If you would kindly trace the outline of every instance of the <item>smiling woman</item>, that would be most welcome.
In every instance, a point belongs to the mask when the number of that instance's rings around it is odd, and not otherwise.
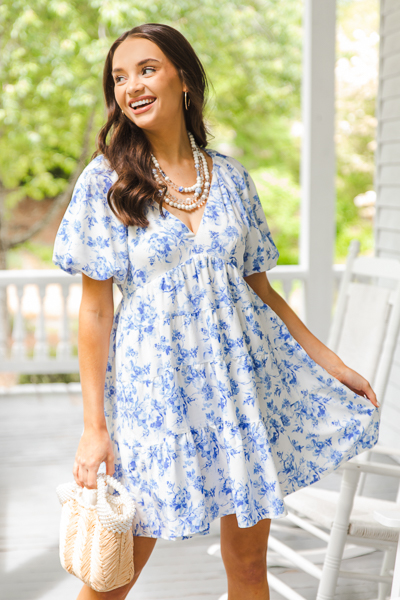
[[[265,272],[276,265],[278,255],[253,180],[239,161],[207,148],[203,117],[207,77],[192,47],[178,31],[164,25],[147,24],[125,33],[111,47],[104,70],[104,88],[109,120],[100,132],[97,153],[80,177],[56,238],[53,261],[69,273],[83,272],[83,291],[79,323],[79,357],[84,409],[84,430],[76,455],[73,471],[76,483],[94,489],[100,463],[123,484],[137,503],[133,524],[135,576],[128,585],[101,595],[84,586],[78,599],[125,598],[149,557],[157,538],[173,539],[209,533],[211,521],[221,517],[221,553],[227,573],[229,600],[269,600],[266,557],[270,520],[287,515],[283,497],[320,479],[360,452],[373,446],[378,439],[379,417],[377,400],[369,383],[314,337],[269,283]],[[119,286],[123,298],[114,315],[112,281]]]
[[[206,130],[203,115],[208,84],[205,72],[195,52],[184,36],[174,29],[164,25],[151,24],[137,27],[119,37],[109,51],[104,70],[104,91],[109,118],[99,135],[99,149],[95,156],[101,153],[107,158],[111,166],[118,174],[118,179],[109,191],[108,196],[111,208],[125,225],[147,225],[144,209],[151,197],[161,208],[168,194],[168,188],[173,189],[172,183],[164,178],[161,187],[153,176],[151,150],[157,139],[158,159],[166,172],[171,173],[170,181],[179,180],[183,183],[174,190],[174,196],[185,202],[187,194],[182,191],[187,188],[196,174],[197,167],[193,160],[186,132],[190,130],[198,147],[206,146]],[[183,219],[188,227],[193,230],[199,225],[203,208],[190,215],[169,204],[166,208]],[[175,154],[169,141],[175,137],[178,131],[182,141]],[[209,171],[212,167],[212,160],[204,154]],[[160,143],[160,132],[165,142],[164,148]],[[112,131],[109,144],[105,141]]]

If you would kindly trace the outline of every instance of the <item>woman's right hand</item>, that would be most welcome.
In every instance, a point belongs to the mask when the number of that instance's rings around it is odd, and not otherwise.
[[[81,487],[85,487],[91,489],[97,488],[97,475],[100,464],[104,461],[106,464],[106,473],[113,476],[114,470],[114,453],[110,437],[107,429],[89,429],[85,428],[79,443],[75,458],[73,469],[73,473],[76,483]]]

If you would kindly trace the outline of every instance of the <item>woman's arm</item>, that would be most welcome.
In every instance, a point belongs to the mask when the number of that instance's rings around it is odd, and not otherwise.
[[[76,481],[81,487],[96,488],[97,472],[101,462],[105,461],[108,474],[112,475],[114,471],[114,455],[104,416],[104,389],[110,339],[114,313],[112,283],[112,278],[105,281],[97,281],[82,274],[82,297],[79,314],[79,332],[78,336],[79,362],[84,411],[84,430],[76,454],[73,472]]]
[[[265,272],[261,273],[255,273],[245,278],[247,283],[261,299],[265,303],[276,313],[285,324],[293,338],[300,344],[311,358],[333,376],[359,395],[366,396],[375,406],[379,406],[375,394],[367,380],[353,370],[346,366],[339,357],[312,334],[285,301],[271,286]]]

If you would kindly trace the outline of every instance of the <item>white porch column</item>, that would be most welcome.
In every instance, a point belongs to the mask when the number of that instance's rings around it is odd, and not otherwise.
[[[327,341],[330,322],[333,296],[333,256],[335,225],[335,188],[334,109],[335,45],[336,5],[335,0],[304,0],[303,84],[302,91],[303,135],[301,169],[302,200],[301,211],[300,264],[307,269],[309,274],[306,286],[306,323],[312,332],[324,342]]]

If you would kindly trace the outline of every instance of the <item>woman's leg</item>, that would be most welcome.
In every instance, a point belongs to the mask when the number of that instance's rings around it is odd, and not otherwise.
[[[76,600],[125,600],[126,596],[137,580],[143,568],[147,562],[154,548],[157,538],[144,537],[140,536],[134,536],[134,569],[135,573],[133,579],[130,583],[109,592],[100,593],[93,590],[86,585],[84,585]]]
[[[253,526],[248,528],[238,528],[236,515],[228,515],[221,518],[221,553],[228,579],[228,600],[269,600],[269,590],[267,580],[267,569],[266,560],[268,539],[271,521],[270,519],[263,519]]]

